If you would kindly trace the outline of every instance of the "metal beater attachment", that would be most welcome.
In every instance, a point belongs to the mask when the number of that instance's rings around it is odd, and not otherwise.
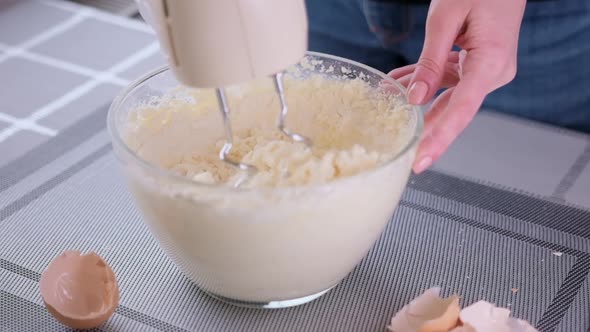
[[[283,72],[280,72],[274,75],[274,81],[275,89],[279,97],[281,109],[277,123],[277,126],[280,131],[294,141],[304,143],[307,147],[311,147],[312,143],[310,139],[306,137],[296,133],[291,132],[290,130],[286,128],[284,123],[288,113],[288,109],[285,96],[283,82]]]
[[[230,111],[225,93],[222,88],[217,88],[216,92],[222,116],[226,138],[223,146],[219,153],[219,159],[237,168],[245,173],[234,185],[236,187],[240,186],[248,177],[256,173],[257,169],[255,166],[230,159],[229,154],[233,146],[233,135],[230,117]],[[288,111],[282,78],[284,73],[280,72],[274,75],[274,85],[280,101],[281,109],[277,122],[277,128],[285,135],[295,142],[304,143],[307,147],[311,147],[312,141],[308,138],[296,133],[291,132],[284,124]]]
[[[257,172],[257,168],[254,166],[229,159],[229,154],[233,146],[233,135],[230,118],[230,111],[225,93],[222,88],[217,88],[216,91],[218,101],[220,106],[226,138],[223,146],[219,153],[219,159],[237,168],[245,173],[245,177],[243,177],[233,186],[237,187],[245,181],[247,177]]]

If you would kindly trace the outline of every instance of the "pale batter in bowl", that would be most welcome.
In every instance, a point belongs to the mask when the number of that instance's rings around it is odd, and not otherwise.
[[[263,80],[228,90],[235,143],[232,158],[257,166],[258,172],[237,189],[232,186],[242,174],[218,160],[218,152],[223,144],[223,129],[214,91],[177,88],[172,75],[166,70],[159,71],[131,87],[111,108],[109,124],[116,152],[122,161],[133,194],[150,227],[166,252],[182,271],[205,291],[232,303],[269,307],[289,306],[306,302],[322,294],[342,280],[367,253],[389,220],[406,185],[421,127],[421,113],[406,105],[400,88],[394,81],[382,82],[386,76],[371,69],[339,58],[310,53],[285,82],[289,114],[288,127],[312,139],[312,148],[288,140],[276,128],[276,120],[280,107],[270,81]]]

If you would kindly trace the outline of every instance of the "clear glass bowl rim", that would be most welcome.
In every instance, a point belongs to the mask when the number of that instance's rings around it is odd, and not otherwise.
[[[230,192],[250,192],[254,191],[258,192],[262,191],[276,192],[285,190],[302,189],[318,189],[328,185],[334,184],[366,175],[387,167],[394,163],[409,152],[420,140],[423,128],[423,115],[418,106],[408,104],[406,96],[406,88],[389,76],[382,72],[373,68],[358,62],[341,57],[312,51],[307,51],[305,56],[310,56],[329,59],[339,61],[362,69],[371,72],[392,84],[402,93],[403,100],[407,105],[416,117],[416,125],[411,137],[406,144],[400,151],[385,162],[380,164],[374,168],[360,172],[352,176],[336,179],[327,183],[306,186],[294,187],[262,188],[257,188],[233,187],[221,184],[208,184],[196,181],[190,178],[176,174],[168,170],[151,163],[137,155],[134,151],[129,148],[122,138],[118,129],[116,121],[116,114],[119,110],[123,102],[137,87],[155,77],[165,72],[170,70],[169,65],[164,65],[145,74],[131,83],[118,94],[110,105],[107,116],[107,127],[113,146],[120,151],[128,158],[138,165],[144,170],[153,175],[192,186],[207,188],[214,190],[224,190]]]

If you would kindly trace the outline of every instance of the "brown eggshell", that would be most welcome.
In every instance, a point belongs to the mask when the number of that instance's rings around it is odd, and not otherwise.
[[[445,301],[446,307],[440,316],[431,319],[423,323],[418,332],[432,332],[447,331],[456,326],[458,322],[458,317],[460,312],[459,299],[457,296],[455,296],[442,300]]]
[[[395,332],[433,332],[448,331],[457,326],[460,311],[459,300],[458,296],[452,296],[448,298],[441,298],[439,295],[441,289],[436,287],[427,290],[421,295],[413,300],[399,311],[392,319],[388,329]]]
[[[94,253],[83,255],[78,251],[66,251],[53,260],[42,274],[40,282],[41,295],[48,310],[55,318],[63,324],[75,329],[90,329],[98,326],[110,318],[118,305],[119,297],[119,292],[115,276],[112,270],[101,257]]]

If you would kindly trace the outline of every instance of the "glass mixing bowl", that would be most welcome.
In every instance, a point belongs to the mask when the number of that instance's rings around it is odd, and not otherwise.
[[[409,114],[409,134],[399,153],[376,168],[320,185],[280,188],[233,188],[222,185],[208,185],[173,173],[141,157],[125,142],[125,131],[130,111],[167,93],[180,85],[165,66],[150,73],[132,84],[117,97],[109,110],[108,125],[114,148],[133,196],[152,232],[163,250],[181,271],[204,291],[217,298],[235,305],[264,308],[278,308],[303,304],[321,296],[345,278],[370,250],[391,218],[407,183],[422,127],[422,115],[418,108],[409,105],[403,110]],[[404,88],[392,79],[378,71],[356,62],[333,56],[310,52],[305,57],[305,65],[299,64],[293,67],[305,73],[323,72],[323,76],[350,79],[361,78],[376,89],[384,86],[406,105]],[[198,143],[200,131],[195,131],[190,138]],[[325,71],[330,65],[341,70]],[[184,143],[179,141],[176,147],[181,148]],[[224,135],[220,126],[218,135]]]

